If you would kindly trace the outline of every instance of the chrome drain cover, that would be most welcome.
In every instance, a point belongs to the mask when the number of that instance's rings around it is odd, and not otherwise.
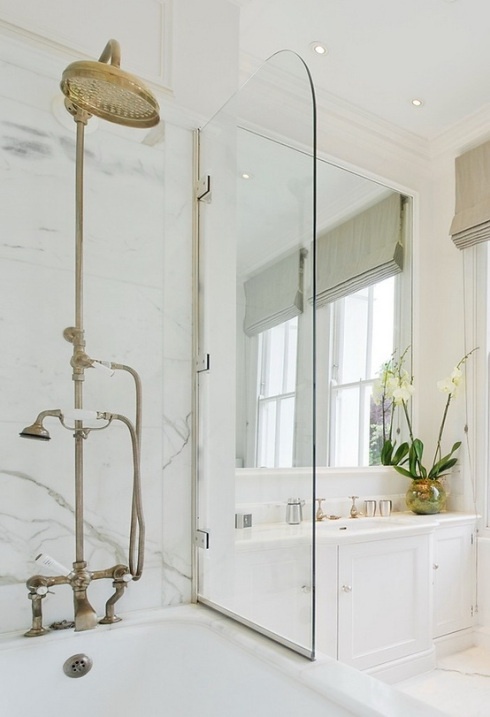
[[[73,678],[81,677],[88,673],[92,667],[93,662],[86,654],[76,654],[66,660],[63,666],[63,670],[66,675]]]

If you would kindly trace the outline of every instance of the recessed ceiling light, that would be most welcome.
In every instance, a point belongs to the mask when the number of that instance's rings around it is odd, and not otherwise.
[[[411,100],[412,105],[416,107],[419,107],[423,105],[423,101],[421,99],[415,98]]]
[[[326,46],[322,43],[318,41],[315,41],[310,44],[311,49],[317,54],[320,55],[324,55],[328,54],[328,50]]]
[[[252,177],[252,175],[250,173],[246,172],[242,172],[240,176],[241,176],[242,179],[247,180],[251,179]]]

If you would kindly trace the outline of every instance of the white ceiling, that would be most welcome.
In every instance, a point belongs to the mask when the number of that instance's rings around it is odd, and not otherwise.
[[[490,103],[490,0],[241,0],[241,42],[242,62],[248,66],[257,65],[279,50],[286,49],[294,50],[305,60],[312,74],[315,87],[322,101],[342,102],[378,117],[427,140],[433,140],[450,128]],[[328,47],[328,55],[316,56],[309,46],[314,41],[320,41]],[[423,99],[423,105],[417,108],[410,103],[413,98]]]

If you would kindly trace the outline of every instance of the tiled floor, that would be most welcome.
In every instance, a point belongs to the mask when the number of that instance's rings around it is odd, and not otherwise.
[[[439,659],[435,670],[397,685],[398,689],[422,701],[434,706],[451,717],[490,717],[490,652],[481,647],[473,647],[461,652]]]

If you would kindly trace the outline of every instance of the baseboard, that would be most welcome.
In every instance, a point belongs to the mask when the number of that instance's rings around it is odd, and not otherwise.
[[[388,684],[393,684],[407,680],[426,672],[429,672],[435,668],[436,664],[436,652],[434,647],[429,648],[431,649],[412,655],[365,670],[366,673]]]
[[[486,627],[480,626],[475,629],[474,632],[475,641],[474,644],[478,646],[484,647],[486,649],[490,651],[490,627]]]
[[[437,638],[434,641],[437,659],[468,649],[478,643],[477,642],[476,633],[475,629],[471,627]]]

